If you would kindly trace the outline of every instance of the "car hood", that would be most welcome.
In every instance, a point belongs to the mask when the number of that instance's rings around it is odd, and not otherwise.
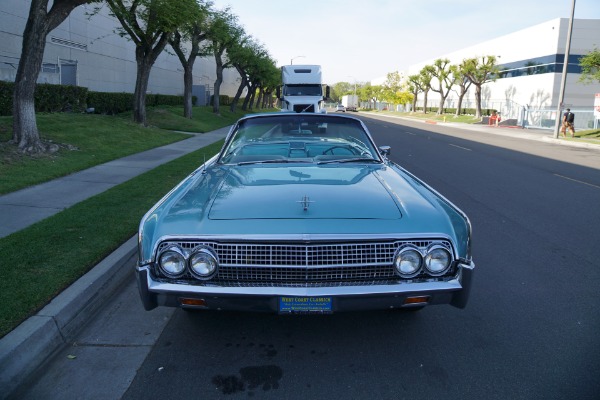
[[[314,235],[386,235],[408,237],[418,237],[424,234],[454,237],[455,225],[467,229],[463,219],[450,206],[412,176],[391,165],[336,165],[264,164],[240,166],[215,166],[194,172],[150,210],[142,220],[140,228],[140,247],[143,260],[148,259],[156,242],[168,237],[211,237],[218,236],[245,237],[301,237],[306,240]]]
[[[399,204],[390,190],[386,186],[373,167],[309,166],[261,166],[233,167],[225,178],[215,195],[207,218],[214,220],[277,219],[400,219],[402,215]]]

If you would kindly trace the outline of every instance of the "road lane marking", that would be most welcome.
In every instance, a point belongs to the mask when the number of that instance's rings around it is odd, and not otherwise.
[[[415,136],[416,136],[416,133],[411,132],[407,131],[405,131],[405,133]]]
[[[575,179],[564,176],[558,174],[554,174],[555,176],[572,181],[586,185],[600,189],[600,186],[589,183]]]
[[[451,146],[455,147],[468,151],[472,151],[472,149],[467,148],[463,147],[453,144],[448,144]]]

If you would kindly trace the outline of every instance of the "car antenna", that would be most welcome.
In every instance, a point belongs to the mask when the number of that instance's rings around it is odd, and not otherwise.
[[[201,174],[206,174],[206,155],[207,154],[203,153],[204,161]]]

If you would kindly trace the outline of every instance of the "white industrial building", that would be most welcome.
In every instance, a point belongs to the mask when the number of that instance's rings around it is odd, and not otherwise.
[[[110,16],[106,4],[97,15],[90,16],[94,9],[94,4],[77,7],[59,27],[48,34],[42,68],[38,79],[39,83],[70,84],[86,87],[91,91],[112,92],[134,92],[137,68],[135,58],[135,47],[132,42],[120,36],[116,30],[120,25],[117,19]],[[23,32],[28,18],[30,2],[21,0],[1,0],[0,8],[0,80],[14,81],[22,49]],[[183,71],[180,61],[167,44],[166,49],[158,58],[152,69],[147,92],[171,95],[183,95]],[[200,97],[199,104],[205,104],[216,80],[216,70],[214,58],[197,58],[194,69],[194,94]],[[239,83],[239,76],[234,69],[226,69],[221,87],[221,94],[233,96],[237,90]]]
[[[484,84],[482,88],[482,107],[497,109],[505,120],[509,119],[520,125],[534,127],[552,128],[556,117],[568,34],[569,19],[558,18],[498,38],[410,66],[405,76],[417,74],[426,65],[431,65],[437,59],[449,59],[452,64],[458,64],[467,58],[492,55],[497,57],[497,62],[502,72],[496,81]],[[563,104],[565,108],[569,107],[576,113],[576,129],[589,129],[599,122],[593,118],[593,109],[595,93],[600,93],[600,83],[584,84],[580,82],[581,70],[578,59],[596,48],[600,48],[600,19],[574,19],[573,25],[565,93]],[[475,92],[473,86],[463,100],[463,107],[475,108]],[[439,96],[437,92],[429,91],[427,107],[437,107],[439,103]],[[451,92],[445,103],[445,107],[452,108],[457,106],[458,94]],[[423,107],[423,94],[419,94],[417,107]],[[433,83],[438,84],[434,77]]]

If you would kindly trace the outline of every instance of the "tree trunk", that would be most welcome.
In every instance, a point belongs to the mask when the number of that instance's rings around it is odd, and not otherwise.
[[[92,0],[53,0],[50,11],[48,11],[48,0],[32,0],[28,18],[23,35],[21,56],[15,79],[15,85],[13,95],[13,131],[12,142],[17,145],[19,150],[30,154],[48,151],[49,147],[41,141],[37,127],[35,111],[35,91],[37,79],[41,68],[45,47],[47,34],[54,29],[68,17],[72,10],[80,5],[90,2]]]
[[[182,37],[180,32],[176,31],[173,34],[169,42],[172,48],[175,52],[184,70],[184,92],[183,94],[184,118],[192,119],[193,107],[192,91],[193,85],[193,70],[196,58],[198,54],[199,42],[203,39],[204,35],[200,35],[195,31],[191,41],[191,48],[188,53],[188,58],[182,48],[181,42]]]
[[[467,92],[464,92],[460,94],[458,98],[457,110],[456,111],[455,116],[459,117],[461,112],[463,99],[466,93]]]
[[[427,113],[427,109],[428,95],[428,90],[426,91],[424,91],[424,108],[423,112],[426,113]]]
[[[230,110],[231,112],[235,112],[237,104],[240,98],[244,88],[245,88],[247,84],[247,80],[246,75],[242,69],[236,65],[236,69],[240,75],[241,79],[241,81],[236,93],[236,94],[230,106]]]
[[[216,79],[214,84],[213,105],[213,113],[219,114],[220,110],[220,101],[219,97],[220,93],[220,86],[223,80],[223,70],[222,53],[215,52],[216,70]]]
[[[135,122],[146,126],[146,94],[148,86],[151,69],[159,55],[162,53],[168,41],[169,34],[164,31],[154,47],[150,44],[143,44],[136,47],[137,76],[134,97],[134,110],[133,117]]]
[[[259,110],[262,106],[263,92],[259,87],[259,91],[258,96],[256,101],[256,105]]]
[[[268,91],[266,91],[264,92],[263,103],[263,108],[272,108],[272,92]]]
[[[38,153],[46,151],[46,147],[40,139],[36,121],[34,98],[37,78],[40,71],[49,27],[46,13],[47,1],[34,0],[31,5],[29,16],[23,35],[23,43],[21,56],[16,76],[13,97],[13,132],[12,141],[17,145],[19,150],[28,153]]]
[[[253,84],[251,87],[250,97],[249,104],[249,110],[253,110],[254,108],[254,102],[256,97],[256,93],[257,85]]]
[[[248,110],[251,94],[252,85],[247,82],[246,84],[248,89],[247,94],[245,98],[241,109],[245,111]]]
[[[481,110],[481,85],[474,84],[476,89],[475,91],[476,109],[476,113],[475,118],[481,118],[482,115]]]
[[[135,122],[141,124],[146,125],[146,95],[152,64],[148,63],[148,60],[138,60],[137,65],[137,76],[134,97],[134,110],[133,117]]]
[[[416,105],[418,98],[418,92],[414,92],[416,93],[413,93],[413,97],[412,106],[411,112],[416,112]]]
[[[445,102],[446,96],[445,98],[442,94],[440,97],[440,103],[437,114],[440,115],[444,114],[443,113]]]
[[[193,105],[192,100],[193,72],[194,61],[195,57],[194,56],[184,67],[184,117],[192,120],[192,109]]]

